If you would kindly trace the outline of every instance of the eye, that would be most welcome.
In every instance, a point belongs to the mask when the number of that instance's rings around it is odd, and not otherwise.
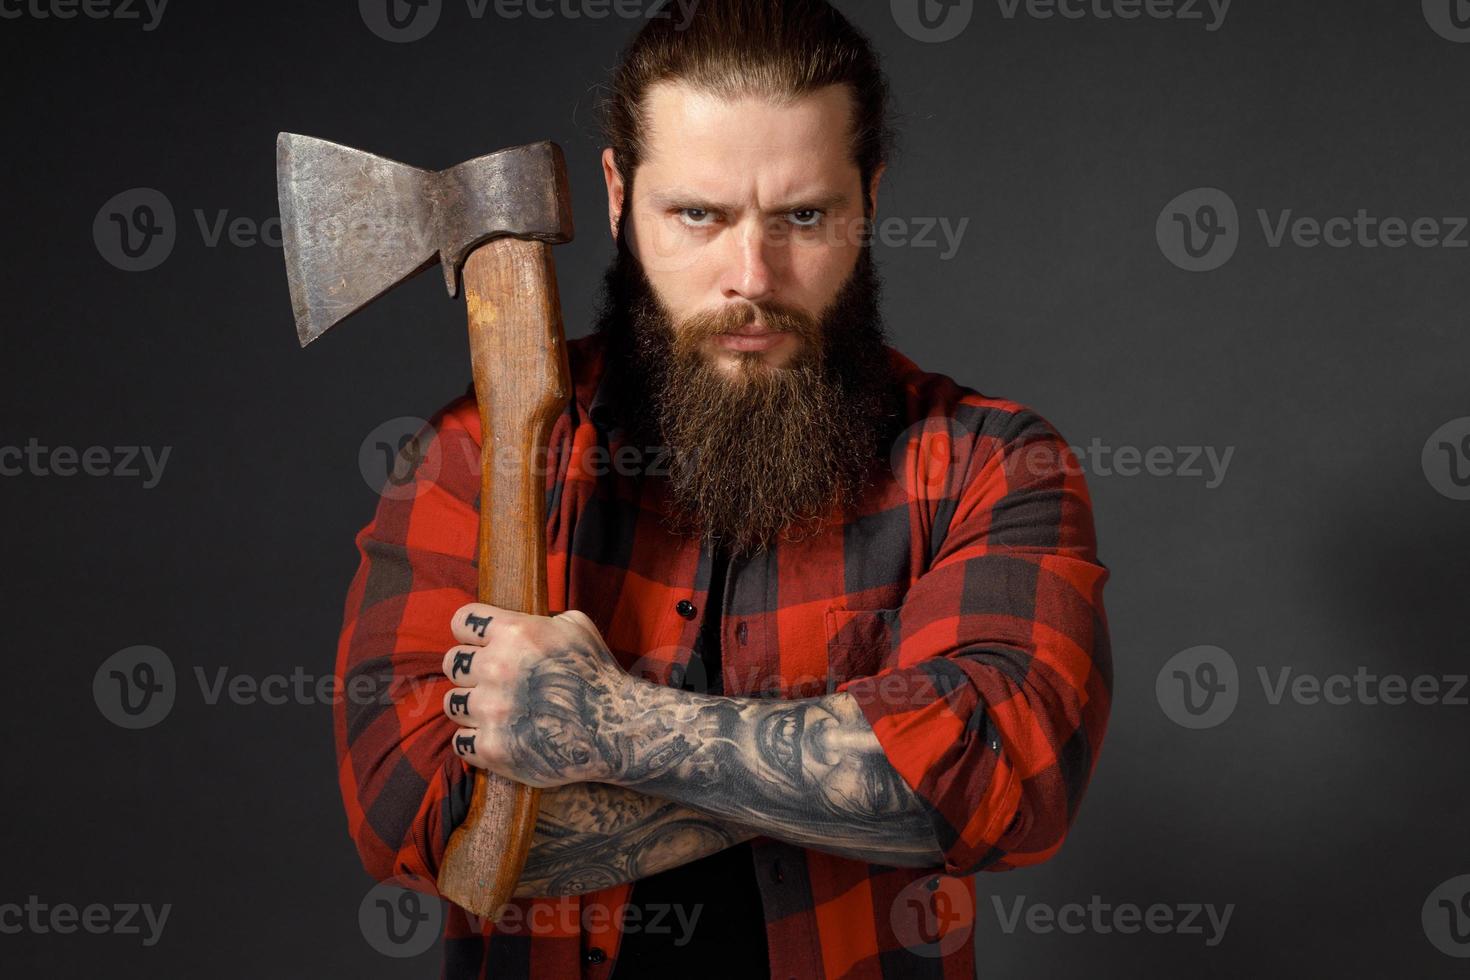
[[[712,226],[715,222],[716,214],[706,209],[694,207],[677,208],[676,213],[683,223],[691,227],[703,228]]]
[[[790,213],[792,223],[798,227],[805,228],[815,228],[820,224],[824,214],[820,209],[801,209]]]

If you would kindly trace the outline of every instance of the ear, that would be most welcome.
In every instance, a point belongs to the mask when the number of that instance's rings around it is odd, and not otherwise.
[[[607,190],[609,226],[612,237],[616,242],[618,225],[623,211],[625,200],[625,189],[624,182],[618,171],[614,150],[610,147],[606,147],[601,155],[602,165]]]
[[[871,210],[870,217],[875,217],[877,210],[877,199],[879,186],[887,165],[886,164],[880,164],[873,174],[868,192],[869,203]]]

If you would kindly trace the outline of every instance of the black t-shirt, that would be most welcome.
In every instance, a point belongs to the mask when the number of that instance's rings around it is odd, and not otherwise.
[[[633,980],[675,973],[707,979],[765,977],[769,972],[764,916],[749,841],[635,882],[613,980]],[[722,694],[719,634],[728,557],[719,549],[713,554],[708,603],[692,657],[702,668],[687,671],[684,689],[696,688],[698,679],[707,678],[707,693]]]

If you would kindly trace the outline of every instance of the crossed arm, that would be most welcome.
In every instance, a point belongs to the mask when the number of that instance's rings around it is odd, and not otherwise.
[[[456,612],[452,629],[459,644],[445,655],[444,670],[457,687],[445,696],[444,712],[460,726],[452,741],[454,752],[471,764],[550,791],[544,794],[533,845],[517,895],[573,894],[634,880],[696,859],[760,834],[877,864],[924,867],[944,862],[923,804],[895,772],[853,699],[843,692],[819,698],[783,701],[702,695],[634,679],[619,669],[592,622],[578,611],[542,618],[474,603]]]

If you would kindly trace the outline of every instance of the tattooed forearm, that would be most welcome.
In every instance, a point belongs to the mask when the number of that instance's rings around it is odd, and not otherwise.
[[[791,701],[704,696],[632,679],[611,671],[571,671],[557,661],[597,655],[591,651],[570,651],[548,657],[532,669],[521,688],[509,748],[518,771],[538,774],[548,779],[591,779],[638,790],[793,843],[877,863],[901,866],[939,865],[944,860],[922,803],[892,768],[856,703],[845,692],[822,698]]]
[[[583,893],[638,879],[693,861],[755,836],[755,832],[662,799],[657,799],[632,790],[598,783],[575,783],[543,792],[532,846],[515,895],[520,896],[545,896]]]
[[[892,768],[856,703],[846,694],[796,701],[704,697],[648,685],[642,696],[647,708],[630,733],[623,754],[627,784],[721,817],[755,827],[788,842],[879,864],[917,867],[944,863],[923,804]]]
[[[879,864],[927,868],[944,862],[925,804],[895,771],[855,701],[846,692],[798,701],[700,695],[632,678],[619,667],[591,620],[578,610],[540,618],[475,603],[458,611],[451,626],[460,645],[446,652],[443,669],[456,687],[445,695],[444,712],[459,726],[450,742],[453,753],[473,764],[536,787],[572,787],[548,796],[527,873],[527,887],[579,892],[641,877],[719,849],[754,833]]]

